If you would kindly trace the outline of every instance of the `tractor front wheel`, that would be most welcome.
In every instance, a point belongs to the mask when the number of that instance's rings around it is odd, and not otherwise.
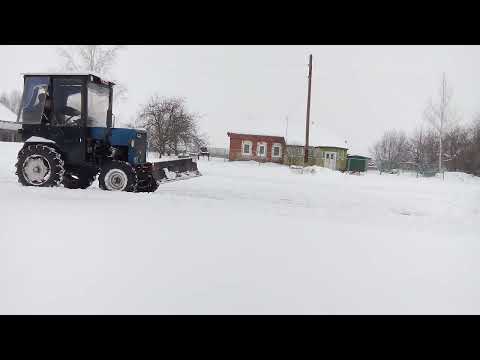
[[[35,145],[28,145],[23,147],[18,154],[16,166],[16,174],[20,183],[25,186],[47,187],[51,187],[60,185],[63,179],[64,169],[64,161],[63,161],[60,153],[54,148],[50,146],[39,144]]]
[[[138,183],[136,172],[134,167],[128,163],[122,161],[114,160],[103,165],[100,172],[99,177],[99,187],[104,190],[113,191],[120,191],[135,192],[137,187],[137,181]]]

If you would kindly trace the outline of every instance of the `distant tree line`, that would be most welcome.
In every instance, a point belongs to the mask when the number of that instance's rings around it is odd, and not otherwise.
[[[437,103],[429,102],[424,113],[425,124],[416,129],[413,133],[407,135],[403,130],[388,130],[383,135],[373,146],[370,151],[379,169],[385,171],[407,167],[422,171],[428,170],[441,171],[460,171],[480,176],[480,113],[468,124],[461,124],[457,113],[451,104],[452,92],[447,83],[444,74],[439,93],[439,99]]]
[[[419,128],[409,136],[403,131],[392,130],[385,132],[381,139],[375,143],[371,151],[378,168],[386,171],[410,166],[419,170],[438,170],[439,144],[440,140],[436,132],[430,128]],[[471,124],[462,126],[458,125],[446,132],[442,137],[443,148],[442,159],[442,169],[448,171],[460,171],[480,176],[480,115]]]

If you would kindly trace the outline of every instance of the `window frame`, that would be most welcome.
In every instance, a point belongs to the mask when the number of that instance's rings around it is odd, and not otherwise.
[[[29,125],[40,125],[42,122],[42,114],[43,116],[46,97],[49,92],[50,84],[50,78],[47,76],[40,76],[36,77],[24,76],[24,84],[23,93],[20,104],[20,108],[17,114],[17,122]],[[41,93],[46,95],[42,104],[36,101]],[[39,107],[34,111],[28,111],[27,109],[32,109],[36,106]],[[24,116],[26,110],[28,114],[32,115]]]
[[[337,161],[339,160],[337,154],[338,156],[338,153],[334,151],[325,151],[324,154],[324,159],[327,160],[333,160]]]
[[[262,158],[266,158],[267,157],[268,147],[267,148],[268,144],[265,142],[257,142],[256,151],[257,156]],[[262,154],[260,154],[260,149],[263,145],[264,149],[264,153]]]
[[[272,146],[272,158],[281,158],[282,156],[282,144],[278,143],[273,143]],[[275,148],[278,148],[279,150],[279,154],[277,155],[275,155]]]
[[[109,113],[111,106],[111,100],[110,87],[100,84],[94,82],[88,81],[86,85],[87,99],[86,98],[87,103],[87,107],[88,111],[86,121],[86,127],[108,127],[109,119]],[[93,107],[91,103],[91,99],[90,94],[94,95],[96,90],[100,90],[99,92],[106,90],[107,92],[106,94],[102,94],[102,96],[107,95],[106,98],[107,102],[107,106],[105,114],[106,115],[104,123],[100,124],[99,119],[91,117],[91,110]]]
[[[251,140],[242,140],[242,147],[241,154],[244,156],[250,156],[252,155],[252,151],[253,143]],[[245,145],[248,144],[249,146],[249,152],[247,153],[243,150],[245,150]]]
[[[53,96],[52,103],[52,112],[51,125],[55,127],[70,128],[79,128],[85,126],[85,83],[81,78],[69,77],[65,77],[52,77],[51,84]],[[60,109],[63,107],[68,106],[68,99],[72,96],[76,96],[79,95],[80,107],[80,114],[78,119],[76,119],[71,123],[65,123],[67,115],[58,116],[58,114],[62,114]],[[62,92],[64,87],[79,88],[79,92],[71,93],[65,98],[65,103],[60,102],[60,94],[64,94]],[[79,108],[71,107],[77,110]],[[76,117],[75,115],[72,119]]]

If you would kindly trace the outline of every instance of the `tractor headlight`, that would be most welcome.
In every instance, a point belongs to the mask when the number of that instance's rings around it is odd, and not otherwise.
[[[135,144],[135,142],[133,138],[131,141],[131,147],[133,148]]]

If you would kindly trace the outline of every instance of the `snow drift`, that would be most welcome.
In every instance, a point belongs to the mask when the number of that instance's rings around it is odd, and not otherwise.
[[[87,190],[77,190],[22,187],[17,182],[14,172],[16,154],[21,144],[0,143],[0,314],[402,314],[480,314],[480,230],[480,179],[458,174],[447,174],[445,181],[435,178],[419,178],[371,173],[364,176],[353,176],[320,168],[308,176],[295,174],[287,166],[250,162],[226,162],[222,159],[198,160],[199,168],[204,176],[187,181],[162,185],[154,194],[102,192],[96,184]]]

